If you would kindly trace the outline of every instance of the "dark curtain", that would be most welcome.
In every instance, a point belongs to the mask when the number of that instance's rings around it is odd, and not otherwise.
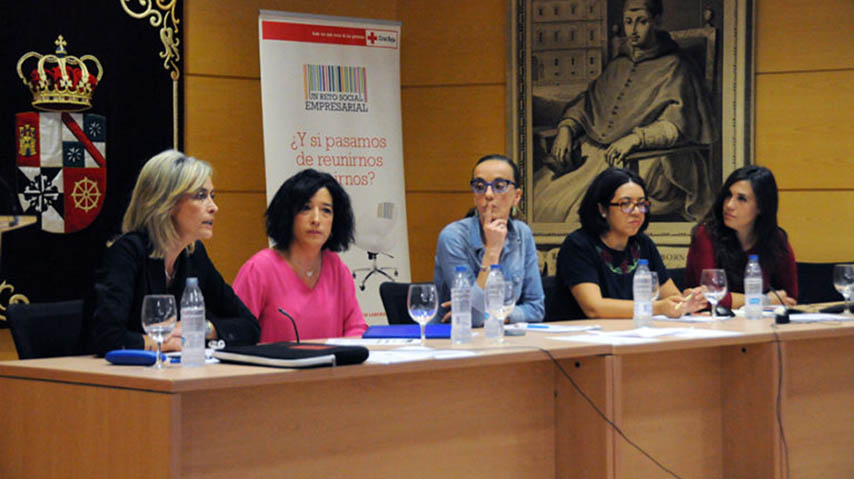
[[[38,224],[3,234],[0,279],[14,287],[14,294],[23,294],[32,302],[51,301],[82,298],[91,286],[94,272],[99,265],[107,240],[120,232],[121,220],[138,173],[145,161],[156,153],[173,146],[173,82],[159,54],[165,50],[160,40],[160,27],[152,27],[148,18],[136,19],[127,14],[118,0],[37,0],[22,2],[0,2],[0,37],[2,41],[0,67],[0,175],[11,193],[0,194],[0,215],[15,212],[16,200],[13,195],[23,187],[16,172],[15,157],[15,113],[36,111],[31,105],[31,94],[18,77],[15,64],[25,52],[34,51],[43,54],[54,53],[58,35],[65,37],[68,54],[80,57],[88,53],[98,58],[105,72],[94,94],[93,107],[86,112],[106,116],[106,142],[107,184],[104,204],[98,218],[83,230],[68,234],[56,234],[42,231]],[[0,305],[7,306],[11,290],[0,291]],[[183,74],[179,80],[179,109],[183,104]],[[178,70],[182,73],[183,52],[179,44]],[[144,10],[137,0],[127,4],[138,12]],[[180,0],[174,13],[182,20],[183,6]],[[183,22],[178,24],[178,37],[183,45]],[[179,110],[178,126],[184,122]],[[179,128],[179,140],[184,136]]]

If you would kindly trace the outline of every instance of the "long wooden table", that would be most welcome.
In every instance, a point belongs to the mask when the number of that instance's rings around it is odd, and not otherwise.
[[[555,477],[624,478],[671,477],[618,435],[564,376],[562,368],[583,393],[635,443],[681,478],[741,477],[778,478],[788,466],[791,477],[850,478],[854,473],[854,323],[788,325],[773,329],[766,323],[736,319],[709,327],[740,331],[738,336],[699,340],[663,339],[647,344],[614,346],[550,340],[542,332],[507,338],[505,346],[489,346],[476,337],[477,357],[383,365],[373,364],[297,371],[221,364],[195,369],[109,366],[102,358],[82,357],[0,362],[0,477],[322,477],[340,474],[355,477]],[[787,462],[776,415],[779,373],[783,372],[780,415],[788,447]],[[629,329],[631,321],[598,320],[605,329]],[[433,340],[433,347],[450,347],[447,341]],[[661,322],[656,326],[677,327],[686,325]]]

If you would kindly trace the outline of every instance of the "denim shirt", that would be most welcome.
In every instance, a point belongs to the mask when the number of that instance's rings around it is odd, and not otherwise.
[[[450,301],[450,291],[455,274],[455,267],[459,265],[467,265],[471,274],[472,288],[472,326],[482,326],[486,309],[484,290],[476,284],[476,276],[480,269],[485,250],[481,235],[480,218],[476,215],[449,224],[440,233],[437,245],[434,267],[434,282],[437,288],[440,303]],[[516,305],[509,317],[509,322],[541,322],[544,316],[544,295],[534,240],[530,228],[524,222],[511,219],[508,223],[508,231],[499,261],[505,280],[511,278],[514,284],[514,293],[516,297]],[[439,322],[447,310],[441,307],[438,315],[431,322]]]

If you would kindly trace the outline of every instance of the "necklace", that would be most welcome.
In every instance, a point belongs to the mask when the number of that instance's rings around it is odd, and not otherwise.
[[[174,269],[172,274],[171,275],[168,271],[164,266],[164,271],[166,278],[167,285],[169,283],[171,283],[175,276],[175,272]]]
[[[310,267],[304,267],[288,253],[284,252],[279,252],[290,265],[292,269],[299,275],[303,276],[307,279],[310,280],[320,268],[322,265],[322,256],[318,255],[317,259],[313,261],[314,264]]]

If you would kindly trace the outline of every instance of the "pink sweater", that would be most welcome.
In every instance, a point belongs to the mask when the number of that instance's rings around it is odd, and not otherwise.
[[[322,254],[322,265],[318,281],[313,289],[309,289],[285,260],[274,249],[264,249],[255,254],[241,267],[233,284],[233,289],[259,321],[261,328],[260,343],[296,339],[291,321],[277,310],[281,307],[296,320],[300,340],[349,336],[360,336],[368,328],[356,297],[355,286],[350,271],[336,253],[324,250]]]

